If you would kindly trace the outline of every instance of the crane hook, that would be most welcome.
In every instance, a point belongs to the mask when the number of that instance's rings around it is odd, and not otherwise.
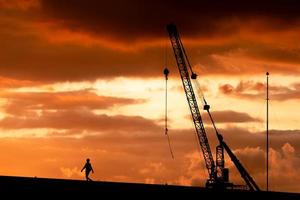
[[[165,68],[163,72],[166,78],[167,81],[168,79],[169,72],[168,68]]]

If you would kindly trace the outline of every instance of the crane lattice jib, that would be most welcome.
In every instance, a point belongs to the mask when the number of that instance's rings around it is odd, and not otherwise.
[[[179,34],[175,25],[168,25],[167,28],[170,38],[170,39],[176,59],[181,78],[191,113],[195,127],[198,139],[201,147],[205,162],[211,181],[215,180],[215,166],[213,158],[209,144],[204,127],[195,95],[192,86],[187,67],[187,64],[185,58],[187,58],[184,52],[182,44],[180,38]]]

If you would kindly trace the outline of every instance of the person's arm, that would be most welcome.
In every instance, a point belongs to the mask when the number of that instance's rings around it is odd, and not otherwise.
[[[81,171],[81,172],[86,168],[86,164],[85,164]]]
[[[94,174],[94,171],[91,165],[92,174],[93,172]]]

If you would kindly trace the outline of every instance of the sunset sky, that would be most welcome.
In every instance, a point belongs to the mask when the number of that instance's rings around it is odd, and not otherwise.
[[[0,175],[49,177],[53,178],[84,179],[84,174],[80,172],[86,158],[90,158],[95,171],[91,177],[95,180],[204,186],[208,174],[196,140],[190,113],[165,26],[171,22],[177,25],[190,60],[195,70],[218,127],[229,145],[262,189],[265,189],[266,72],[270,71],[270,189],[278,191],[300,192],[300,108],[300,2],[295,0],[229,0],[225,1],[209,0],[166,0],[162,1],[132,0],[123,1],[119,0],[0,0]],[[166,65],[170,69],[169,86],[169,133],[175,158],[171,158],[164,130],[164,110],[165,80],[162,72]],[[201,110],[213,154],[217,142],[214,133],[205,113]],[[231,181],[237,184],[244,183],[228,158]]]

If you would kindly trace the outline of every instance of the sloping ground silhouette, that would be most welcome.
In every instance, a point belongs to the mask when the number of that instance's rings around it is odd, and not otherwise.
[[[78,180],[53,179],[45,178],[18,177],[8,176],[0,176],[0,194],[3,196],[10,196],[8,197],[20,196],[24,199],[32,199],[36,197],[41,199],[49,197],[66,197],[70,198],[82,196],[89,197],[102,197],[106,196],[113,197],[120,197],[124,198],[137,196],[142,199],[151,197],[152,198],[159,198],[163,196],[171,198],[176,197],[176,198],[181,197],[187,199],[195,197],[199,198],[224,199],[296,199],[300,199],[300,194],[293,193],[271,192],[253,192],[241,190],[235,190],[219,191],[196,187],[177,186],[169,185],[142,184],[134,183],[103,182],[96,181],[90,182]]]

